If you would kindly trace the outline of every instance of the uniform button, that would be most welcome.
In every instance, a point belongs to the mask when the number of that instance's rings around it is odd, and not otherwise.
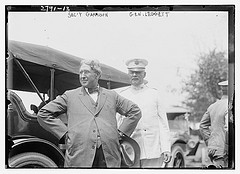
[[[93,130],[94,134],[96,131],[97,130]]]
[[[92,149],[95,149],[95,146],[93,144]]]

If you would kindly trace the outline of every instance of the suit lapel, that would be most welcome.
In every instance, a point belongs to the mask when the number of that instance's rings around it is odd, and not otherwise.
[[[103,88],[100,87],[98,101],[96,102],[98,102],[96,110],[94,114],[95,116],[100,112],[103,107],[105,103],[107,98],[106,94],[103,89]]]
[[[79,93],[80,97],[79,97],[84,106],[94,115],[95,110],[94,106],[91,101],[90,97],[87,93],[83,87],[81,87]]]

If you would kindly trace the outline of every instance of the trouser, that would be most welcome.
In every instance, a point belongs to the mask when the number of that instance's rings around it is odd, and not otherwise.
[[[105,158],[103,153],[102,146],[98,147],[100,148],[96,148],[96,151],[94,159],[92,166],[92,168],[105,168],[107,167],[106,164]]]
[[[163,162],[163,157],[161,156],[160,158],[146,159],[141,159],[140,162],[140,167],[143,168],[160,168]]]

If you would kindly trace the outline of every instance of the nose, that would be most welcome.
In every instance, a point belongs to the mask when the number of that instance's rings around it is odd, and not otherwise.
[[[85,76],[80,77],[85,80],[86,79],[88,78]]]
[[[86,77],[85,73],[81,73],[80,76],[81,79],[86,79]]]
[[[133,77],[138,77],[138,73],[136,72],[134,72],[133,75]]]
[[[135,72],[133,72],[132,75],[135,76],[138,74]]]

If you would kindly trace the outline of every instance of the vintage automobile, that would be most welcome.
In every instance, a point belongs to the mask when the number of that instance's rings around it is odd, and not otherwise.
[[[21,99],[14,90],[21,91],[36,92],[43,102],[44,101],[42,94],[46,94],[49,88],[51,101],[54,97],[53,92],[56,88],[59,94],[61,94],[67,90],[80,86],[78,73],[79,69],[79,63],[81,58],[58,51],[49,47],[9,40],[8,45],[7,70],[7,94],[6,105],[7,109],[6,118],[6,168],[60,168],[64,166],[64,157],[65,145],[57,140],[53,135],[42,128],[37,121],[36,114],[27,111],[26,107]],[[127,74],[104,64],[101,64],[103,73],[99,82],[101,86],[110,89],[112,89],[129,85],[129,79]],[[59,117],[66,123],[66,118],[64,115]]]
[[[191,135],[188,118],[190,115],[190,111],[184,108],[177,106],[172,106],[167,109],[167,114],[171,137],[170,135],[171,141],[171,150],[172,156],[171,160],[167,165],[167,167],[178,168],[183,168],[187,167],[186,164],[186,159],[190,156],[194,156],[199,147],[200,141],[192,139],[190,133]]]

